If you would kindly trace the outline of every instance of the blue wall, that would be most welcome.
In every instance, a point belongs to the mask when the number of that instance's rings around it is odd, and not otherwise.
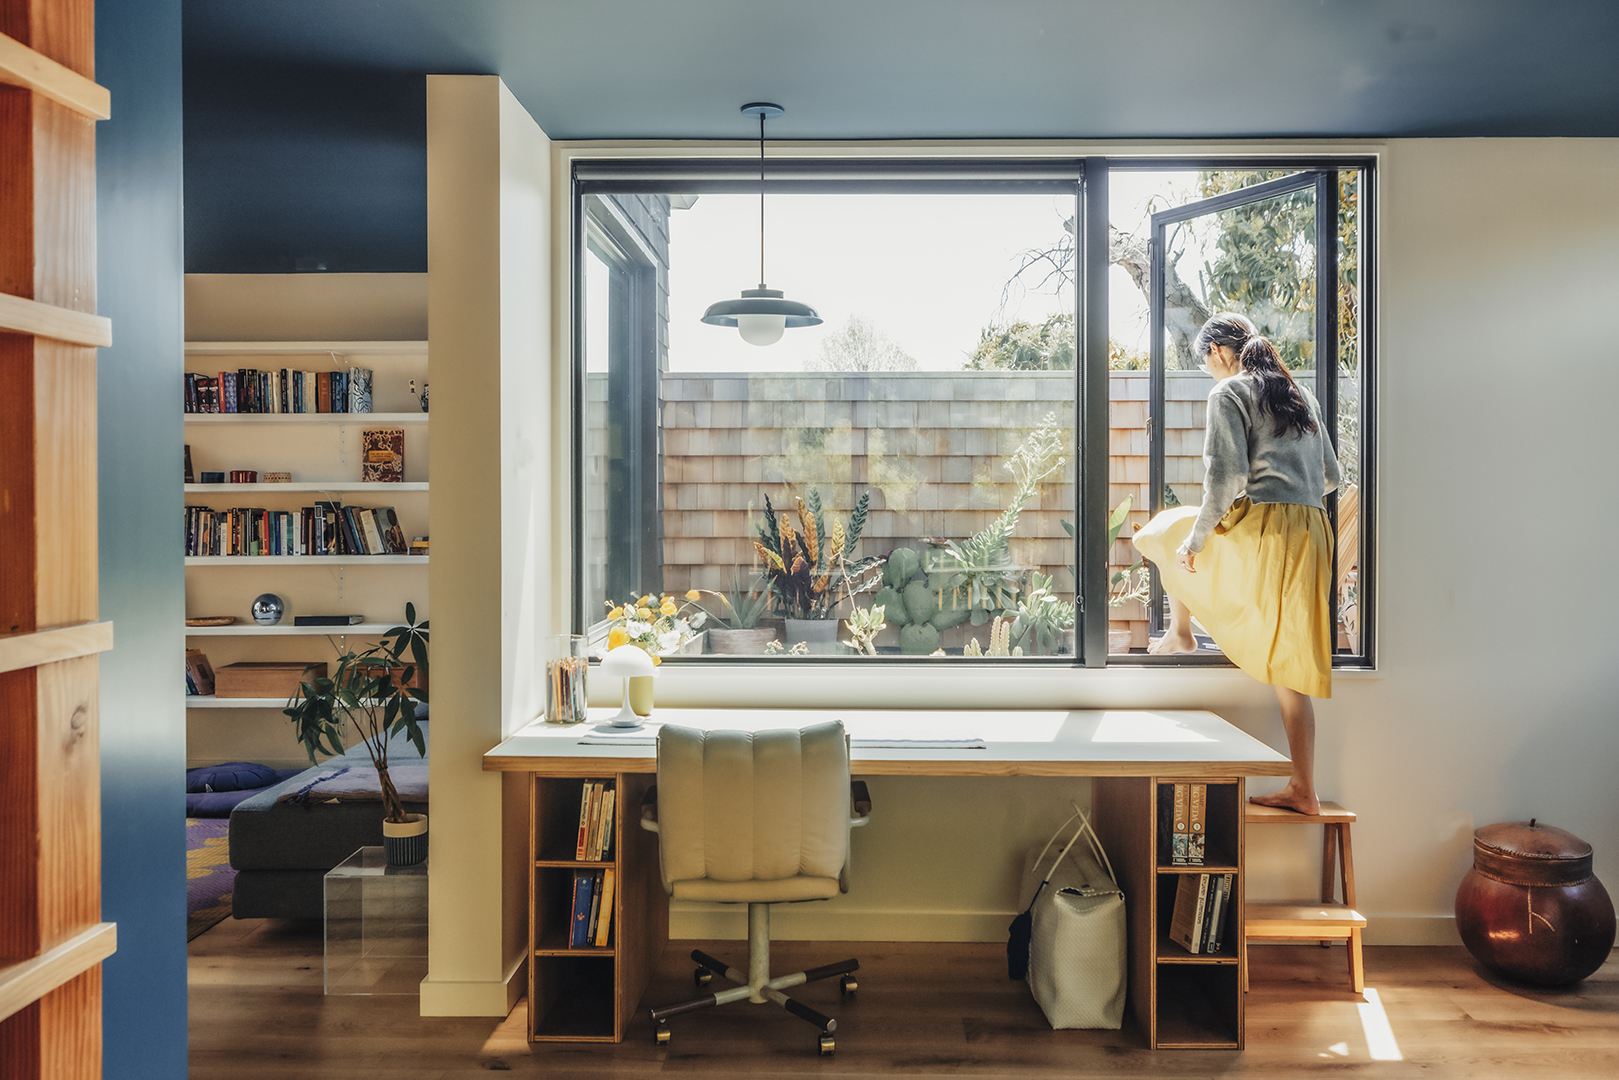
[[[351,68],[321,67],[204,55],[185,61],[185,269],[191,273],[374,272],[426,272],[427,266],[426,219],[426,108],[424,75]]]
[[[104,1077],[179,1080],[187,1070],[187,998],[185,933],[183,636],[184,574],[177,528],[181,518],[183,290],[182,246],[181,0],[99,0],[96,7],[97,81],[111,90],[113,119],[97,125],[98,311],[112,319],[115,345],[99,354],[100,617],[115,622],[115,648],[101,659],[103,918],[118,923],[118,952],[104,964]]]

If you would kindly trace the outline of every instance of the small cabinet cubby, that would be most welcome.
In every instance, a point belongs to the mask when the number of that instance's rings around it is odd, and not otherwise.
[[[667,938],[667,909],[659,877],[655,836],[638,828],[639,806],[653,778],[645,774],[595,775],[588,777],[530,777],[530,898],[529,1037],[534,1040],[619,1042]],[[586,870],[611,870],[616,877],[607,945],[569,947],[575,875]],[[582,798],[586,783],[602,781],[616,793],[610,836],[601,860],[576,859]]]
[[[1152,1048],[1243,1048],[1243,972],[1246,959],[1243,937],[1244,784],[1242,778],[1098,777],[1094,785],[1098,829],[1115,863],[1126,898],[1131,944],[1129,1003],[1136,1021]],[[1217,953],[1192,953],[1171,938],[1170,928],[1181,879],[1207,873],[1213,880],[1231,874],[1231,890],[1222,915],[1223,941]],[[1204,855],[1202,865],[1176,865],[1172,838],[1176,783],[1204,784]]]

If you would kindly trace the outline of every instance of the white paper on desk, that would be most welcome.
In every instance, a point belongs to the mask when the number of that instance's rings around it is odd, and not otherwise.
[[[934,726],[921,732],[912,725],[873,718],[863,718],[846,724],[853,748],[947,749],[987,749],[987,743],[970,729],[950,726]],[[641,728],[621,729],[603,725],[591,729],[579,741],[579,745],[655,746],[659,724],[650,721]],[[782,726],[765,715],[746,714],[733,720],[721,720],[703,725],[710,730],[768,730]]]

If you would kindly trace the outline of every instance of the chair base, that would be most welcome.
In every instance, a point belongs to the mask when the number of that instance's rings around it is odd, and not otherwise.
[[[786,995],[784,989],[835,976],[843,976],[842,989],[846,997],[855,992],[858,984],[849,976],[859,968],[858,960],[851,959],[773,978],[769,976],[768,905],[749,903],[749,973],[745,973],[700,950],[693,950],[690,957],[698,964],[697,979],[699,985],[706,983],[705,974],[712,972],[737,985],[732,988],[682,1002],[650,1010],[658,1045],[666,1045],[671,1039],[667,1021],[673,1016],[743,1000],[759,1003],[772,1002],[821,1030],[819,1053],[826,1055],[836,1050],[833,1036],[838,1022]]]

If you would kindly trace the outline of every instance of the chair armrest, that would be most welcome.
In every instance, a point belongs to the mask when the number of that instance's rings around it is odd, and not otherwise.
[[[870,794],[866,782],[862,781],[851,781],[851,794],[853,814],[850,823],[851,827],[863,826],[869,822],[872,805]]]
[[[643,830],[655,833],[661,832],[657,816],[657,785],[652,785],[645,794],[640,809],[640,825]]]

